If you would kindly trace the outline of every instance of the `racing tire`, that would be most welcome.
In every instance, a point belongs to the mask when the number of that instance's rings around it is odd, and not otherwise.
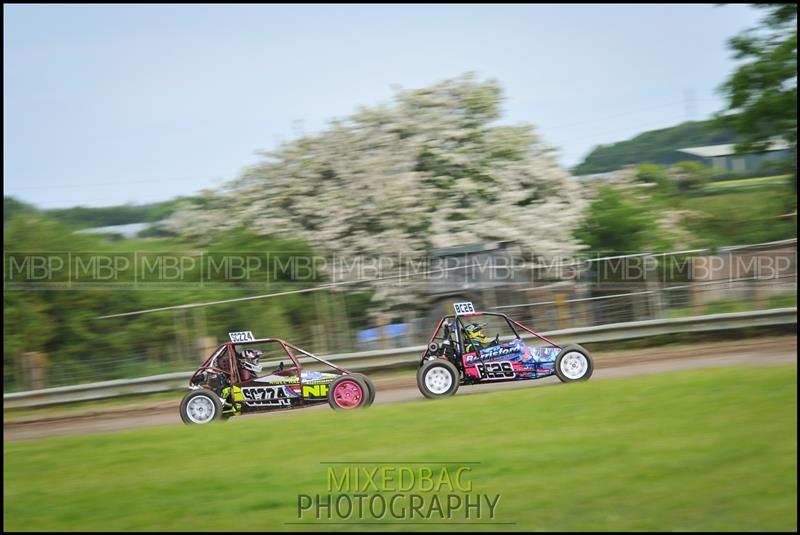
[[[420,391],[426,398],[435,399],[454,395],[458,391],[460,380],[459,373],[455,366],[447,360],[441,359],[435,359],[426,362],[417,370],[417,384]]]
[[[222,404],[217,395],[212,391],[205,389],[198,389],[188,392],[183,398],[180,405],[180,415],[183,422],[188,425],[199,425],[211,423],[220,420],[222,416]]]
[[[554,367],[557,377],[563,382],[570,382],[585,381],[589,379],[593,372],[593,360],[590,353],[584,348],[576,344],[571,344],[563,347],[556,358]]]
[[[342,375],[334,380],[329,386],[328,395],[328,401],[330,406],[335,410],[350,410],[368,407],[370,403],[370,390],[363,378],[356,375]]]
[[[375,398],[376,392],[374,384],[366,375],[359,373],[351,374],[360,377],[365,383],[368,389],[369,393],[367,403],[364,407],[367,407],[373,404]]]

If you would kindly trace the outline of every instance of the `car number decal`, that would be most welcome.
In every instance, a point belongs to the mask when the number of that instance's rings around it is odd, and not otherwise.
[[[231,341],[235,343],[242,342],[254,341],[255,339],[251,331],[244,331],[242,332],[229,332],[229,337]]]
[[[475,364],[481,379],[493,380],[511,378],[515,377],[515,372],[512,363],[508,361],[502,361],[504,362],[480,363]]]
[[[462,302],[453,304],[456,315],[470,314],[474,314],[475,310],[472,302]]]
[[[263,387],[242,387],[242,393],[245,399],[245,403],[249,406],[287,406],[291,403],[286,394],[282,386],[267,386]]]

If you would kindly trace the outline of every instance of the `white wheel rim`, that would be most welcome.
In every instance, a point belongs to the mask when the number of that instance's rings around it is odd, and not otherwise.
[[[569,352],[561,359],[560,368],[562,374],[568,378],[573,380],[582,378],[586,373],[588,369],[588,361],[586,357],[579,352]]]
[[[438,366],[430,368],[426,373],[425,378],[425,384],[429,391],[435,394],[442,394],[448,391],[452,385],[453,378],[449,371],[443,367]]]
[[[193,422],[199,424],[207,423],[209,421],[214,417],[216,409],[212,400],[208,397],[204,395],[194,396],[188,403],[186,412],[189,419]]]

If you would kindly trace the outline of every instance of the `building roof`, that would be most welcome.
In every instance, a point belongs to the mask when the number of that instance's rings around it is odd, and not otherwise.
[[[142,222],[136,223],[88,228],[79,230],[75,233],[84,234],[119,234],[127,238],[131,238],[136,236],[141,231],[151,227],[154,223]]]
[[[736,154],[734,149],[735,145],[733,144],[722,144],[720,145],[715,145],[677,149],[678,151],[700,157],[707,158],[733,155]],[[783,150],[788,149],[788,144],[783,141],[774,141],[764,152]]]

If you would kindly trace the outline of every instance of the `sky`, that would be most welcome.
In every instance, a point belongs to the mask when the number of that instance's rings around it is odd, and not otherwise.
[[[748,5],[342,5],[4,5],[4,193],[43,208],[154,202],[219,186],[262,158],[258,155],[298,136],[323,130],[331,119],[352,114],[359,106],[388,103],[397,87],[418,89],[473,70],[481,79],[497,79],[505,90],[503,124],[533,123],[546,143],[556,146],[561,163],[568,168],[578,163],[597,145],[626,139],[643,131],[671,126],[689,119],[705,119],[725,105],[717,89],[737,65],[725,43],[732,36],[758,23],[761,13]]]

